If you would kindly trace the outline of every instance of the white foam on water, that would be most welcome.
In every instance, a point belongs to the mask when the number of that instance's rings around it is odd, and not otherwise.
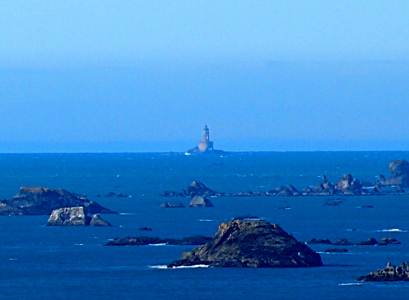
[[[340,286],[361,286],[365,285],[363,283],[353,282],[351,283],[343,283],[337,284]]]
[[[385,229],[381,230],[377,230],[374,232],[408,232],[408,230],[404,229]]]

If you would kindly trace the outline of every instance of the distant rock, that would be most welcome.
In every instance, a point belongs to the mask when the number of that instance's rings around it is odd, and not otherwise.
[[[186,206],[179,202],[175,203],[176,202],[166,202],[161,204],[161,207],[168,208],[183,208]]]
[[[109,198],[119,198],[130,197],[127,195],[125,195],[121,193],[110,192],[105,195],[104,196],[104,197]],[[101,197],[100,194],[99,196]]]
[[[400,159],[402,160],[395,160],[390,163],[389,166],[390,171],[391,175],[389,178],[385,178],[385,176],[381,175],[379,175],[377,184],[381,186],[390,186],[394,185],[402,187],[409,187],[409,164],[406,160]]]
[[[380,242],[379,241],[378,245],[386,245],[397,244],[401,244],[401,242],[400,242],[396,239],[395,238],[385,237],[386,238],[382,238]]]
[[[374,238],[372,237],[368,239],[368,240],[356,243],[356,245],[374,245],[378,244],[378,241]]]
[[[339,239],[333,242],[332,245],[344,245],[342,246],[349,245],[353,245],[355,244],[350,242],[346,239],[344,238],[340,238],[342,239]]]
[[[186,191],[188,195],[200,195],[204,196],[209,195],[214,195],[217,193],[211,189],[204,184],[203,182],[199,181],[194,181],[187,187]]]
[[[41,187],[22,187],[19,193],[10,200],[3,200],[0,204],[0,215],[49,215],[55,209],[67,207],[83,207],[91,214],[99,213],[108,214],[117,214],[113,211],[103,207],[97,203],[89,200],[86,196],[74,194],[62,189],[53,189]]]
[[[362,185],[360,181],[356,179],[355,180],[351,174],[344,174],[339,180],[337,184],[337,190],[346,195],[351,195],[362,194]]]
[[[210,242],[196,248],[191,252],[186,252],[182,254],[181,259],[168,265],[168,267],[188,266],[202,264],[215,267],[307,267],[322,266],[321,257],[304,243],[299,242],[292,236],[287,233],[277,225],[269,223],[263,220],[234,220],[220,225],[218,231]]]
[[[147,227],[140,227],[139,230],[142,231],[152,231],[152,229]]]
[[[188,237],[181,239],[175,239],[167,238],[163,239],[156,237],[148,237],[144,236],[136,237],[116,238],[108,242],[105,246],[135,246],[160,244],[175,245],[201,245],[207,243],[212,239],[208,237],[197,235],[196,236]]]
[[[360,281],[409,281],[409,262],[404,262],[399,265],[400,266],[395,266],[388,262],[385,269],[380,269],[374,272],[372,272],[367,275],[358,277],[357,280]]]
[[[209,199],[205,198],[204,197],[199,195],[196,195],[191,198],[191,203],[190,201],[189,207],[213,207],[213,205]]]
[[[313,238],[307,243],[310,244],[332,244],[330,240],[328,239],[319,239]]]
[[[90,224],[92,226],[110,227],[111,225],[110,223],[103,219],[102,219],[100,215],[96,214],[94,214],[91,219]]]

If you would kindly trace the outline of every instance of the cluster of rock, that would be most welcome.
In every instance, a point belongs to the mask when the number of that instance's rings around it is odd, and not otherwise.
[[[294,237],[287,233],[279,226],[260,219],[235,219],[235,220],[221,224],[212,240],[205,244],[194,249],[190,252],[183,253],[180,259],[169,264],[169,268],[184,266],[200,265],[202,264],[214,267],[254,267],[258,268],[273,267],[309,267],[322,266],[321,257],[304,243],[297,241]]]
[[[375,238],[372,237],[367,240],[355,243],[353,243],[344,238],[339,239],[333,242],[332,242],[328,239],[318,239],[314,238],[307,242],[309,244],[320,244],[335,245],[339,246],[358,245],[377,245],[382,246],[394,244],[401,244],[399,241],[394,238],[386,237],[384,239],[383,237],[379,243]]]
[[[129,246],[135,245],[139,246],[144,245],[165,244],[170,245],[201,245],[207,243],[212,239],[209,237],[202,236],[197,234],[196,236],[188,237],[181,239],[175,239],[167,238],[163,239],[156,237],[150,237],[144,236],[136,237],[116,238],[108,242],[105,246]]]
[[[173,191],[163,191],[160,196],[171,197],[185,197],[194,195],[211,196],[227,196],[231,197],[244,196],[318,196],[341,195],[374,195],[393,194],[395,195],[407,193],[402,189],[409,186],[409,163],[405,160],[394,160],[389,165],[391,175],[388,179],[383,175],[379,175],[376,183],[363,182],[355,178],[350,174],[345,174],[338,180],[336,184],[329,182],[326,176],[322,175],[321,183],[315,186],[309,186],[301,190],[299,190],[292,185],[283,186],[272,189],[267,192],[263,191],[252,191],[233,193],[216,192],[208,187],[200,181],[194,181],[191,185],[179,192]],[[366,188],[367,185],[372,188]],[[388,190],[383,188],[388,187]],[[391,190],[389,187],[394,187]]]
[[[74,194],[62,189],[53,189],[41,187],[21,187],[19,193],[10,200],[3,200],[0,204],[0,215],[49,215],[55,209],[67,207],[84,207],[89,213],[94,214],[100,213],[105,214],[117,214],[113,211],[103,207],[97,203],[89,200],[86,196]]]
[[[93,226],[102,226],[107,227],[112,225],[101,218],[98,214],[94,214],[92,217],[88,216],[87,211],[84,207],[67,207],[53,210],[47,222],[46,226],[86,226],[90,225]]]
[[[409,262],[404,262],[399,265],[400,266],[395,266],[388,262],[385,269],[378,269],[377,271],[369,273],[368,275],[358,277],[357,280],[360,281],[409,281]]]

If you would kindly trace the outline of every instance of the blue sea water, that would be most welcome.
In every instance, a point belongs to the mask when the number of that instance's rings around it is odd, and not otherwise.
[[[214,208],[192,208],[170,209],[161,208],[160,204],[167,201],[189,202],[188,198],[165,198],[158,195],[165,190],[181,190],[195,180],[200,180],[216,191],[228,192],[253,191],[264,191],[290,183],[300,189],[318,184],[323,173],[334,183],[346,172],[364,181],[373,182],[378,174],[389,174],[388,164],[392,159],[409,159],[409,152],[253,152],[203,156],[187,156],[177,153],[71,154],[0,154],[0,198],[11,199],[22,186],[39,186],[64,189],[81,194],[121,214],[104,216],[114,227],[45,227],[48,216],[0,216],[1,235],[0,252],[0,295],[6,299],[70,299],[82,297],[104,299],[227,299],[408,299],[409,283],[356,283],[355,278],[385,266],[388,261],[397,264],[409,260],[409,196],[378,196],[340,197],[342,204],[335,206],[323,205],[329,197],[227,197],[211,198]],[[373,238],[394,237],[403,244],[384,246],[347,246],[349,252],[340,254],[323,253],[330,245],[310,245],[314,250],[320,252],[325,267],[290,269],[247,269],[203,268],[163,269],[164,265],[178,259],[183,252],[192,250],[193,246],[145,246],[107,247],[103,246],[108,240],[117,237],[146,235],[170,238],[179,238],[199,234],[212,236],[220,223],[243,214],[257,215],[277,224],[301,241],[307,241],[313,238],[346,239],[355,242]],[[104,195],[111,191],[131,196],[124,198],[96,198],[98,194]],[[138,231],[144,226],[152,228],[152,232]]]

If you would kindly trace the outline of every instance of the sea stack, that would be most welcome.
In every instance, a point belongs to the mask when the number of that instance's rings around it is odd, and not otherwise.
[[[265,268],[274,267],[278,268],[289,267],[314,267],[323,265],[319,254],[315,252],[304,243],[298,241],[291,235],[285,232],[279,225],[270,223],[264,220],[253,218],[238,218],[231,221],[220,224],[217,232],[211,241],[188,252],[183,253],[180,259],[168,265],[169,268],[182,266],[203,265],[207,265],[213,267],[244,267]]]

